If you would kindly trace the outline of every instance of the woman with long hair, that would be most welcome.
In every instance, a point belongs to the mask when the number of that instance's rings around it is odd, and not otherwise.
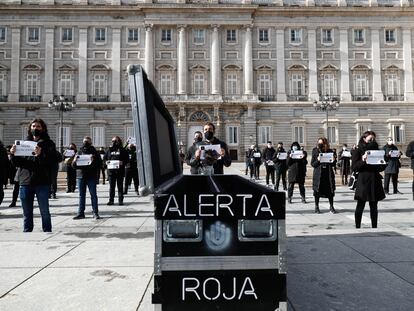
[[[288,203],[292,203],[292,199],[294,187],[294,183],[298,183],[302,203],[306,203],[305,194],[305,186],[304,186],[306,174],[306,166],[308,162],[307,159],[307,153],[301,149],[301,147],[298,142],[293,142],[291,146],[291,150],[289,150],[288,155],[287,161],[288,169]],[[293,155],[299,151],[299,156],[295,156]]]

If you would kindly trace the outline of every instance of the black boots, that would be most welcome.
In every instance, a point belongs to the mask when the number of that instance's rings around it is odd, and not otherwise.
[[[320,214],[321,213],[318,205],[315,205],[315,213]]]

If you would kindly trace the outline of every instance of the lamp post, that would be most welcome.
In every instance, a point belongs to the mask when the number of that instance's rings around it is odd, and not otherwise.
[[[317,101],[316,99],[313,103],[313,105],[316,111],[321,111],[326,112],[326,137],[328,140],[328,126],[329,118],[328,120],[329,115],[329,111],[335,110],[339,109],[339,105],[340,101],[337,97],[326,95],[322,97],[322,100]]]
[[[62,155],[63,153],[63,113],[67,111],[69,111],[75,108],[76,102],[74,101],[70,101],[62,95],[58,96],[60,97],[54,97],[53,101],[51,100],[49,101],[48,106],[50,109],[54,109],[58,111],[59,111],[60,127],[60,151]]]

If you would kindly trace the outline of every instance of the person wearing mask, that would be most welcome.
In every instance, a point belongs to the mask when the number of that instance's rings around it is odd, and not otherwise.
[[[291,149],[288,153],[287,163],[288,167],[288,203],[292,203],[292,199],[294,187],[295,183],[298,183],[302,203],[306,203],[305,192],[305,186],[304,186],[306,174],[306,166],[308,162],[307,159],[307,151],[302,150],[298,142],[292,142]],[[293,157],[293,153],[297,151],[302,151],[302,154],[297,157]]]
[[[357,202],[355,213],[355,222],[356,228],[360,228],[363,212],[366,202],[369,202],[371,222],[372,228],[377,228],[378,214],[378,202],[384,199],[385,195],[382,183],[380,172],[385,170],[385,165],[372,165],[367,163],[368,151],[373,150],[378,150],[379,148],[376,139],[376,134],[372,131],[365,131],[358,144],[358,148],[352,153],[352,170],[358,172],[358,181],[356,187],[354,198]]]
[[[135,193],[138,194],[138,185],[139,187],[138,176],[137,161],[136,152],[136,148],[135,144],[128,144],[127,149],[126,149],[128,153],[129,161],[125,166],[125,181],[124,194],[128,193],[129,186],[130,186],[133,180],[134,183]]]
[[[106,169],[106,163],[104,160],[104,158],[106,154],[104,147],[100,147],[98,152],[100,156],[102,161],[100,162],[102,163],[101,167],[98,168],[97,177],[97,184],[99,184],[100,177],[101,171],[102,173],[102,177],[103,177],[102,181],[104,181],[101,183],[105,184],[105,181],[108,180],[105,173]]]
[[[0,205],[1,205],[4,198],[4,185],[6,185],[8,178],[9,166],[10,166],[6,148],[4,146],[1,140],[0,143]]]
[[[123,206],[123,181],[125,173],[125,166],[129,161],[129,156],[127,152],[123,147],[122,141],[119,136],[112,137],[112,143],[110,147],[105,156],[105,160],[108,168],[108,172],[110,188],[109,199],[107,205],[114,205],[115,189],[115,185],[118,190],[118,204]]]
[[[350,173],[350,163],[351,157],[349,156],[344,156],[351,153],[350,152],[347,148],[347,144],[343,144],[342,149],[339,151],[338,158],[340,166],[340,170],[342,185],[347,185],[348,183],[348,177]]]
[[[250,175],[252,178],[253,170],[252,166],[253,166],[251,159],[251,153],[254,148],[254,145],[251,145],[245,152],[245,162],[246,166],[245,171],[245,175],[248,175],[249,170],[250,171]]]
[[[393,187],[393,194],[402,193],[398,191],[398,179],[399,169],[401,166],[400,159],[402,154],[399,151],[397,157],[392,157],[392,151],[398,151],[398,149],[395,145],[393,140],[390,136],[387,139],[387,144],[383,148],[385,152],[385,160],[387,163],[384,173],[384,190],[387,195],[389,195],[389,189],[390,179],[392,179]]]
[[[12,184],[14,185],[12,195],[12,200],[9,206],[10,207],[15,207],[16,205],[19,194],[19,184],[17,180],[16,179],[16,175],[17,169],[13,164],[11,160],[11,155],[10,150],[12,146],[11,145],[6,147],[7,150],[9,163],[9,174],[10,184]]]
[[[77,152],[77,148],[75,144],[71,143],[69,147],[64,153],[64,162],[66,166],[67,180],[67,193],[74,192],[75,192],[76,186],[76,170],[72,165],[74,159]]]
[[[408,145],[406,151],[406,156],[410,158],[411,158],[411,168],[413,171],[413,179],[412,186],[413,202],[414,200],[414,141],[411,141]]]
[[[335,182],[334,165],[334,161],[331,163],[321,163],[321,153],[333,153],[333,149],[330,149],[329,144],[326,138],[319,138],[317,146],[312,150],[312,155],[311,164],[314,169],[313,172],[313,187],[315,202],[315,213],[320,213],[319,202],[321,197],[328,198],[330,206],[330,213],[337,213],[333,205],[333,201],[335,190]]]
[[[201,143],[203,139],[203,135],[200,131],[196,131],[194,134],[194,138],[193,143],[188,149],[185,156],[185,160],[186,164],[190,166],[190,173],[193,175],[198,175],[201,167],[201,163],[199,159],[198,158],[197,160],[195,155],[200,143]]]
[[[11,160],[14,166],[18,168],[16,174],[16,178],[20,186],[20,197],[23,213],[24,232],[32,232],[34,227],[33,222],[33,217],[34,197],[36,196],[42,220],[42,228],[44,232],[52,232],[52,226],[48,198],[49,194],[51,165],[57,162],[56,155],[56,148],[55,144],[49,137],[46,123],[41,119],[35,119],[28,124],[28,135],[26,140],[36,142],[37,144],[33,152],[33,156],[15,156],[16,148],[14,144],[11,149]]]
[[[280,178],[282,178],[282,180],[283,190],[287,190],[286,178],[287,166],[287,162],[285,158],[282,158],[281,154],[287,153],[283,147],[283,142],[278,142],[277,148],[275,154],[275,161],[274,159],[275,164],[276,178],[275,191],[279,191]]]
[[[83,145],[77,153],[72,163],[72,167],[76,170],[76,174],[77,182],[79,193],[79,205],[77,215],[73,218],[74,220],[85,219],[86,188],[88,188],[90,195],[93,214],[94,219],[100,219],[98,208],[98,201],[96,185],[97,185],[97,171],[100,166],[101,168],[101,157],[92,144],[92,139],[88,136],[83,137]],[[87,165],[85,165],[78,163],[78,155],[90,155],[90,163]]]
[[[199,146],[195,152],[195,157],[194,161],[198,162],[202,166],[202,170],[201,170],[203,174],[224,174],[223,166],[228,167],[231,165],[231,160],[227,145],[226,143],[220,140],[214,136],[215,132],[215,127],[213,123],[208,122],[203,126],[204,140],[198,144]],[[220,154],[216,155],[206,155],[206,159],[204,160],[201,159],[201,149],[203,145],[220,145]]]
[[[267,146],[263,149],[262,154],[262,160],[265,166],[266,170],[266,184],[269,188],[269,177],[271,178],[273,189],[275,186],[275,162],[274,164],[275,159],[275,155],[276,151],[273,146],[271,141],[267,141]]]
[[[254,178],[257,180],[261,179],[260,178],[260,167],[262,163],[262,154],[258,146],[256,145],[254,145],[254,147],[251,153],[251,159],[253,166]]]

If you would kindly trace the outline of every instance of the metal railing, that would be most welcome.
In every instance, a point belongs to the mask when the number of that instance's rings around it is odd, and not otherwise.
[[[122,95],[121,98],[121,102],[130,102],[131,100],[130,99],[130,95]]]
[[[21,102],[41,102],[42,98],[42,96],[38,95],[20,95],[19,100]]]
[[[372,95],[352,95],[352,101],[372,101]]]
[[[339,101],[340,101],[340,95],[319,95],[319,101],[325,100],[327,97],[332,100]]]
[[[384,101],[404,101],[404,95],[384,95]]]
[[[287,101],[308,101],[308,96],[306,95],[288,95],[287,97]]]
[[[88,102],[109,102],[109,96],[99,96],[93,95],[95,96],[88,96]]]
[[[63,97],[64,97],[66,101],[71,102],[76,102],[76,96],[72,95],[63,95]],[[53,100],[59,100],[60,98],[60,96],[56,95],[53,98]]]
[[[258,99],[263,102],[268,102],[277,101],[277,96],[275,95],[258,95]]]
[[[7,102],[8,100],[8,96],[6,95],[0,95],[0,102]]]

